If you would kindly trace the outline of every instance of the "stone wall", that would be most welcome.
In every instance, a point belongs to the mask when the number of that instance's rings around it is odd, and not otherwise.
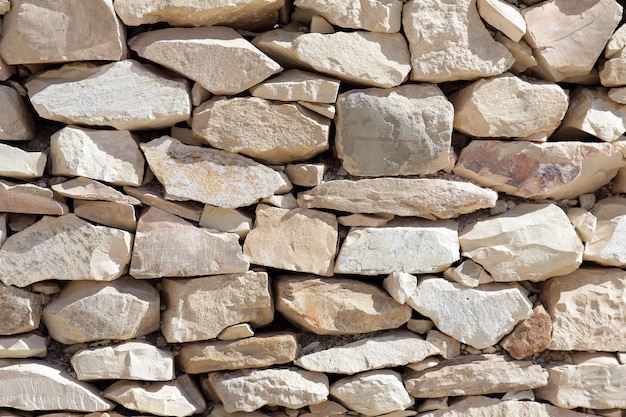
[[[622,416],[626,407],[626,202],[626,35],[621,6],[613,0],[359,0],[177,0],[0,0],[0,311],[0,416],[209,415],[214,417],[447,416]]]

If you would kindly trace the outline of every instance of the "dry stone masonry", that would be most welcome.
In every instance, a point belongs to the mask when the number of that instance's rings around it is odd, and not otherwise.
[[[0,0],[0,417],[116,417],[127,416],[290,417],[373,416],[398,417],[626,417],[626,17],[618,0]]]

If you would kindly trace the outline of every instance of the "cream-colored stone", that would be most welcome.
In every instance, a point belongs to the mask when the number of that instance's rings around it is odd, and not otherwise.
[[[617,88],[610,88],[608,91],[608,97],[613,101],[620,104],[626,104],[626,87],[621,87]]]
[[[232,95],[240,93],[282,70],[279,65],[253,46],[233,29],[226,27],[214,27],[182,28],[171,28],[144,32],[129,40],[129,46],[140,56],[176,72],[198,83],[212,94],[223,95]]]
[[[457,340],[452,337],[445,334],[437,330],[432,329],[428,331],[426,341],[432,344],[439,349],[441,356],[445,359],[452,359],[460,355],[461,351],[461,343]]]
[[[129,204],[132,205],[139,205],[142,203],[137,199],[120,192],[114,188],[101,183],[92,179],[82,177],[78,177],[71,180],[51,185],[52,190],[57,194],[77,200],[100,201],[105,201]]]
[[[39,326],[42,310],[42,299],[39,295],[23,289],[0,284],[0,335],[12,335],[26,332],[37,329]]]
[[[191,98],[193,106],[198,106],[204,102],[212,97],[212,94],[201,85],[197,82],[195,82],[191,90]],[[173,126],[171,132],[171,136],[179,138],[175,134],[176,130],[189,132],[191,134],[191,130],[184,128],[180,128]],[[201,142],[195,142],[191,143],[187,142],[183,139],[180,140],[185,143],[193,145],[199,145]]]
[[[433,328],[435,324],[431,320],[427,319],[410,319],[407,323],[407,328],[412,331],[419,334],[425,334]]]
[[[251,326],[247,323],[242,323],[234,325],[225,328],[217,337],[217,339],[225,341],[236,340],[242,339],[254,336],[255,334]]]
[[[624,78],[626,75],[626,54],[622,51],[617,54],[602,65],[599,74],[600,80],[603,86],[608,87],[618,87],[626,85]]]
[[[21,358],[44,357],[47,355],[47,348],[48,342],[46,338],[36,334],[28,334],[26,335],[21,335],[0,337],[0,358]]]
[[[330,104],[318,103],[314,103],[303,101],[297,101],[297,104],[300,104],[301,106],[313,111],[325,117],[330,119],[334,119],[336,113],[336,109],[334,105]]]
[[[124,187],[124,192],[132,197],[137,199],[145,205],[153,206],[183,218],[197,222],[200,220],[204,205],[198,202],[190,201],[185,201],[181,202],[166,200],[161,186],[156,183],[151,183],[141,187]]]
[[[324,174],[326,170],[326,165],[319,163],[304,163],[300,164],[288,164],[285,168],[285,172],[292,184],[307,187],[314,187],[322,183]]]
[[[597,225],[597,218],[591,213],[580,207],[573,207],[568,210],[567,213],[568,218],[581,238],[584,243],[588,243],[592,241]],[[588,244],[585,249],[587,251]]]
[[[518,323],[512,332],[501,340],[500,344],[510,355],[516,359],[524,359],[534,354],[546,350],[550,344],[552,332],[552,322],[543,305],[540,304],[533,308],[533,312],[530,317]]]
[[[391,272],[383,281],[383,287],[399,304],[405,304],[408,298],[412,296],[417,287],[417,277],[408,273],[402,272]]]
[[[340,83],[337,79],[309,72],[296,69],[292,69],[284,72],[273,78],[251,88],[250,93],[254,96],[270,100],[289,101],[303,101],[317,103],[333,103],[336,101]]]
[[[611,36],[605,47],[605,58],[610,58],[616,55],[622,51],[626,45],[626,25],[620,25]]]
[[[246,236],[252,228],[253,224],[252,216],[240,210],[216,207],[209,205],[205,205],[199,223],[201,227],[212,229],[223,232],[233,233],[237,234],[240,238],[245,238]]]
[[[170,136],[180,141],[185,144],[195,146],[202,146],[203,142],[194,136],[193,132],[190,128],[174,126],[170,128]],[[198,102],[197,105],[194,101],[194,106],[198,106],[206,100],[202,100],[202,102]]]
[[[209,415],[211,417],[270,417],[275,414],[266,413],[261,411],[243,412],[227,412],[222,404],[218,401],[212,404],[212,409]],[[202,388],[206,390],[207,386],[206,380],[207,379],[203,380],[203,384]],[[286,411],[290,411],[288,408]]]
[[[260,203],[283,209],[295,209],[299,208],[296,198],[291,194],[285,194],[283,195],[276,195],[262,199]]]
[[[395,215],[386,215],[354,214],[344,216],[339,216],[337,219],[339,224],[342,225],[352,227],[376,227],[383,226],[393,219]]]
[[[107,201],[89,201],[75,200],[73,206],[75,215],[82,218],[99,224],[132,232],[136,231],[137,223],[137,218],[134,206],[126,203],[113,202]]]
[[[30,100],[38,114],[43,118],[71,124],[111,126],[119,130],[159,129],[190,119],[191,105],[187,84],[184,80],[170,77],[152,67],[130,59],[98,66],[88,63],[68,64],[58,69],[49,70],[37,75],[26,83]]]
[[[486,21],[490,25],[504,34],[514,42],[520,41],[526,32],[526,23],[520,12],[515,6],[500,0],[477,0],[478,11],[482,19]]]
[[[29,140],[34,138],[35,134],[35,129],[34,122],[29,110],[20,94],[15,89],[5,85],[0,85],[0,140]]]
[[[325,0],[296,0],[294,3],[295,6],[312,12],[316,15],[321,16],[331,24],[345,28],[356,29],[361,29],[373,32],[384,32],[389,33],[398,32],[401,27],[402,0],[386,0],[382,1],[374,0],[362,0],[358,1],[350,0],[331,1]]]
[[[508,70],[516,75],[523,72],[530,68],[537,66],[537,62],[533,55],[532,50],[528,44],[522,40],[515,42],[510,39],[499,31],[494,37],[495,40],[503,44],[511,53],[515,59],[515,63]]]
[[[464,261],[459,265],[455,267],[449,268],[444,272],[444,278],[461,284],[467,287],[473,288],[486,283],[492,282],[495,280],[487,273],[486,273],[483,267],[470,259]]]
[[[16,71],[16,67],[14,66],[9,65],[0,57],[0,81],[4,81],[10,78]],[[0,0],[1,1],[9,1],[7,0]],[[1,25],[1,20],[0,23]]]
[[[335,415],[341,414],[345,414],[348,410],[340,404],[334,401],[328,400],[317,404],[313,404],[309,405],[309,409],[311,413],[325,417],[329,417]]]
[[[65,203],[56,199],[53,193],[50,189],[45,188],[32,184],[17,184],[4,180],[0,180],[0,212],[30,214],[39,214],[60,215],[69,213],[69,208]]]
[[[309,31],[311,33],[315,33],[330,34],[335,33],[335,29],[327,20],[322,17],[317,15],[312,15],[311,19]],[[311,10],[303,9],[296,9],[299,10],[305,10],[305,12],[312,12]]]
[[[0,175],[4,177],[8,177],[27,180],[39,177],[43,175],[47,160],[46,154],[42,152],[28,152],[24,151],[19,148],[0,143]]]
[[[623,207],[626,202],[626,198],[618,197],[614,197],[601,200],[596,204],[590,214],[592,225],[596,227],[592,230],[587,229],[590,233],[592,237],[586,243],[583,259],[607,266],[615,266],[620,267],[626,265],[626,253],[622,243],[624,238],[623,233],[626,226],[626,209]]]

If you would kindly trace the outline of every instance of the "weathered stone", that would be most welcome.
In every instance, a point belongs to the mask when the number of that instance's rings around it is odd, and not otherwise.
[[[317,404],[313,404],[309,405],[309,409],[313,414],[320,415],[327,417],[340,414],[345,414],[348,410],[340,404],[334,401],[328,400]]]
[[[413,275],[403,272],[393,272],[383,280],[383,287],[399,304],[405,304],[408,298],[412,296],[417,286],[417,277]]]
[[[162,188],[159,183],[151,183],[139,188],[125,186],[123,191],[127,194],[139,200],[146,205],[153,206],[183,218],[198,222],[200,220],[204,205],[198,202],[190,201],[177,202],[164,199]]]
[[[620,25],[611,36],[605,47],[605,58],[610,58],[616,55],[622,51],[626,45],[626,26]]]
[[[272,207],[265,205],[258,205],[256,212],[255,226],[249,233],[244,244],[244,254],[250,258],[250,263],[301,272],[307,272],[330,277],[333,273],[333,260],[336,253],[338,237],[338,224],[335,215],[315,210],[299,208],[291,210]]]
[[[397,86],[406,80],[411,69],[409,50],[405,39],[400,33],[379,33],[362,31],[346,32],[338,32],[330,34],[292,32],[284,29],[278,29],[266,33],[254,39],[253,44],[284,66],[312,70],[338,78],[343,81],[364,85],[386,88]]]
[[[132,232],[136,231],[137,223],[137,218],[134,206],[126,203],[113,202],[107,201],[86,201],[76,200],[73,205],[75,215],[82,218],[99,224]]]
[[[433,329],[428,331],[426,341],[432,344],[439,349],[441,356],[445,359],[452,359],[460,355],[461,351],[461,343],[457,340],[437,330]]]
[[[279,195],[275,195],[263,199],[259,202],[271,206],[283,209],[287,209],[290,210],[299,208],[297,201],[293,194],[289,193],[290,194]]]
[[[61,343],[72,344],[106,339],[117,340],[125,340],[151,333],[159,329],[160,300],[158,291],[148,283],[136,280],[126,276],[110,282],[100,282],[80,281],[70,282],[61,292],[58,297],[44,308],[42,319],[52,338]]]
[[[341,278],[322,278],[311,276],[279,276],[274,280],[276,294],[275,309],[289,320],[306,330],[320,335],[341,335],[366,333],[381,330],[399,328],[411,318],[411,310],[408,306],[399,304],[377,286],[351,279]]]
[[[191,107],[187,84],[184,80],[172,78],[157,70],[133,60],[124,60],[119,62],[98,66],[88,63],[68,64],[58,69],[49,70],[38,75],[26,82],[26,87],[33,107],[42,118],[73,124],[110,126],[120,130],[156,129],[166,127],[189,119]]]
[[[30,214],[39,214],[60,215],[69,213],[69,209],[66,204],[54,198],[54,194],[51,190],[37,186],[33,184],[17,184],[4,180],[0,180],[0,212]]]
[[[427,319],[410,319],[406,324],[408,329],[416,333],[421,334],[425,334],[433,328],[435,324],[431,320]]]
[[[613,101],[620,104],[626,104],[626,87],[621,87],[617,88],[610,88],[608,91],[608,97]]]
[[[254,96],[270,100],[289,101],[303,101],[317,103],[333,103],[336,101],[340,82],[336,79],[309,72],[296,69],[286,71],[271,79],[251,88],[250,93]]]
[[[140,201],[133,197],[120,192],[114,188],[88,178],[82,177],[78,177],[71,180],[56,184],[51,185],[52,190],[58,194],[67,197],[77,200],[104,201],[123,203],[133,205],[141,205]]]
[[[16,67],[11,65],[9,65],[0,57],[0,81],[4,81],[10,78],[16,71]],[[8,3],[8,0],[0,0],[1,1],[7,1]],[[1,22],[0,20],[0,24],[1,26]]]
[[[403,272],[417,274],[443,271],[460,258],[457,224],[452,220],[432,222],[424,220],[416,220],[403,222],[393,221],[383,227],[368,228],[356,227],[351,229],[340,250],[335,263],[335,273],[350,273],[364,275],[374,275],[387,274],[393,272]]]
[[[551,203],[535,204],[524,203],[498,216],[479,221],[465,229],[458,237],[464,255],[484,267],[496,282],[517,281],[542,281],[554,276],[565,275],[576,270],[582,262],[583,245],[566,215],[560,208]]]
[[[510,39],[503,34],[499,32],[494,36],[495,40],[503,44],[511,53],[515,59],[515,63],[509,68],[509,71],[515,74],[519,74],[530,68],[537,66],[537,62],[533,55],[532,50],[528,44],[522,40],[515,42]]]
[[[475,288],[468,288],[460,284],[450,282],[442,278],[432,277],[425,277],[420,280],[416,292],[406,303],[423,315],[432,319],[438,329],[448,335],[477,349],[486,348],[495,344],[506,334],[510,332],[518,322],[531,316],[532,312],[532,305],[526,296],[526,292],[521,286],[511,283],[497,283],[485,284]],[[447,308],[451,305],[455,305],[455,309]]]
[[[459,265],[455,267],[449,268],[444,272],[444,278],[461,284],[467,287],[473,288],[486,283],[492,282],[495,280],[487,273],[486,273],[483,267],[470,259],[464,261]]]
[[[0,0],[0,14],[4,14],[10,10],[10,0]]]
[[[226,27],[200,27],[196,28],[173,28],[144,32],[130,40],[129,45],[139,56],[159,64],[184,76],[195,81],[211,93],[221,95],[232,95],[240,93],[282,70],[279,65],[253,46],[233,29]]]
[[[428,218],[434,220],[438,218],[446,219],[473,212],[479,209],[493,207],[497,199],[497,193],[491,190],[482,188],[468,182],[452,181],[437,179],[378,178],[374,179],[363,179],[358,181],[336,180],[323,183],[312,189],[298,194],[298,205],[307,208],[321,208],[358,213],[386,213],[402,216],[414,216]]]
[[[0,85],[0,140],[31,140],[35,135],[35,126],[30,112],[23,99],[15,89],[5,85]]]
[[[219,398],[227,412],[231,413],[240,411],[251,412],[265,405],[273,406],[282,406],[295,409],[321,402],[326,400],[329,393],[329,384],[327,376],[321,373],[306,371],[294,368],[280,369],[270,369],[257,370],[244,370],[229,372],[221,372],[209,373],[206,383]]]
[[[533,314],[528,318],[518,323],[512,332],[501,340],[500,344],[510,355],[516,359],[524,359],[534,354],[546,350],[550,344],[552,332],[552,319],[545,310],[544,306],[540,304],[533,308]]]
[[[251,326],[247,323],[242,323],[234,325],[225,328],[217,337],[217,339],[225,341],[236,340],[242,339],[254,336],[255,334]]]
[[[288,164],[285,168],[285,172],[292,184],[307,187],[314,187],[322,183],[324,174],[326,170],[326,164],[303,163],[301,164]]]
[[[42,176],[46,165],[47,159],[46,154],[42,152],[28,152],[24,151],[19,148],[0,143],[0,176],[28,180]]]
[[[618,149],[610,144],[604,143],[562,142],[534,143],[525,141],[509,142],[490,140],[475,140],[462,150],[453,173],[504,193],[526,198],[539,199],[553,198],[558,199],[573,198],[583,193],[593,192],[608,183],[626,163]]]
[[[174,379],[174,364],[172,352],[159,349],[149,343],[137,341],[131,341],[112,346],[99,347],[81,350],[73,355],[71,359],[71,364],[79,380],[108,380],[115,379],[157,381],[168,381]]]
[[[502,45],[494,41],[484,26],[476,8],[476,0],[463,0],[450,3],[442,3],[437,0],[411,0],[403,6],[403,27],[409,43],[412,67],[411,80],[437,83],[446,81],[469,80],[496,75],[504,72],[516,61],[509,51]]]
[[[435,172],[446,167],[449,163],[454,108],[436,85],[418,85],[414,84],[388,89],[353,90],[340,94],[337,103],[336,132],[335,140],[338,156],[342,161],[344,169],[354,176],[389,176],[427,174]]]
[[[594,217],[597,221],[596,226],[592,233],[592,238],[587,242],[583,256],[583,260],[595,262],[602,265],[619,267],[626,266],[626,251],[622,244],[624,237],[624,228],[626,225],[626,209],[623,207],[626,202],[626,198],[618,197],[614,197],[601,200],[595,204],[592,212]]]
[[[537,141],[545,141],[556,129],[560,124],[568,109],[568,96],[558,84],[536,81],[528,82],[508,72],[492,78],[479,80],[456,92],[451,98],[455,110],[454,115],[454,128],[459,131],[476,137],[507,137]]]
[[[508,360],[499,355],[465,355],[442,363],[435,367],[420,372],[410,371],[405,377],[404,382],[408,392],[415,398],[432,398],[448,396],[479,395],[538,388],[544,386],[548,383],[548,372],[540,366],[527,361],[518,361]]]
[[[389,33],[398,32],[401,27],[401,22],[402,2],[398,0],[386,0],[382,1],[370,0],[356,2],[349,0],[334,1],[320,0],[295,0],[294,5],[305,10],[309,10],[316,14],[321,16],[330,23],[344,28],[357,29],[361,29],[373,32],[384,32]]]
[[[183,375],[173,381],[156,382],[145,385],[139,382],[125,381],[118,381],[102,392],[105,397],[116,402],[126,408],[131,410],[163,416],[175,416],[180,417],[203,413],[206,409],[206,403],[198,387],[188,375]]]
[[[395,217],[394,215],[384,214],[379,215],[361,214],[352,214],[345,216],[339,216],[337,219],[339,224],[342,225],[352,227],[376,227],[385,225]]]
[[[27,332],[38,328],[40,321],[42,310],[42,300],[39,295],[26,290],[0,284],[0,335],[10,335]]]
[[[273,319],[274,315],[271,292],[267,273],[249,271],[245,273],[213,276],[190,279],[164,279],[163,284],[165,300],[167,307],[163,314],[161,329],[168,343],[196,341],[215,338],[226,328],[233,325],[246,322],[258,327],[269,324]]]
[[[257,97],[230,97],[218,96],[209,100],[194,110],[192,126],[195,136],[216,148],[238,153],[273,164],[278,164],[310,158],[328,149],[328,139],[330,120],[293,103],[276,103]],[[241,114],[247,115],[242,121]]]
[[[606,87],[617,87],[626,85],[626,81],[623,80],[626,75],[626,57],[625,52],[621,51],[610,59],[605,62],[602,66],[599,73],[601,84]]]
[[[220,150],[186,145],[168,136],[162,137],[140,145],[153,172],[165,188],[166,198],[173,200],[193,200],[224,208],[235,208],[250,205],[262,198],[269,197],[285,185],[285,179],[277,172],[248,158]]]
[[[194,374],[217,371],[267,367],[277,364],[289,363],[295,359],[298,347],[295,335],[288,333],[252,337],[233,341],[226,341],[204,342],[185,344],[179,351],[177,358],[178,367],[184,372]]]
[[[298,101],[297,103],[304,107],[317,113],[327,118],[332,119],[335,117],[336,111],[335,106],[331,104],[318,103],[314,103],[303,101]]]
[[[29,334],[27,335],[21,335],[4,337],[0,337],[0,358],[20,358],[43,357],[47,356],[47,340],[45,337],[35,334]]]
[[[312,15],[311,18],[309,30],[310,33],[317,33],[330,34],[336,32],[334,28],[327,20],[322,17],[318,15]],[[296,8],[292,16],[296,15],[296,11],[301,11],[304,13],[311,13],[314,11],[300,8]]]
[[[235,233],[241,238],[245,238],[252,228],[253,224],[252,216],[240,210],[216,207],[208,205],[205,205],[199,222],[199,225],[206,228],[213,229],[223,232]]]
[[[423,360],[427,357],[439,354],[439,349],[419,336],[412,332],[404,330],[397,330],[361,339],[357,341],[300,356],[294,363],[299,366],[311,371],[341,374],[354,374],[365,371],[402,366]]]
[[[84,280],[109,281],[120,277],[125,271],[130,260],[132,237],[130,233],[116,229],[99,226],[94,226],[71,213],[58,217],[46,217],[24,230],[9,237],[0,250],[0,279],[4,284],[22,287],[41,281],[54,279],[63,280]]]
[[[504,34],[514,42],[520,41],[526,32],[526,23],[523,17],[517,8],[512,5],[500,0],[478,0],[477,3],[479,14],[487,23]]]
[[[592,242],[597,224],[597,218],[591,213],[580,207],[573,207],[568,210],[567,213],[568,218],[581,238],[584,243]],[[583,259],[587,255],[583,252]],[[585,252],[587,249],[588,245],[586,245]]]

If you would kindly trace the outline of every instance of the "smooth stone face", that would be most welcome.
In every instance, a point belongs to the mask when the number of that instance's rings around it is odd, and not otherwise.
[[[165,200],[162,186],[155,182],[153,182],[141,187],[124,187],[124,192],[130,196],[137,199],[143,204],[149,206],[153,206],[170,213],[186,219],[198,222],[201,218],[204,205],[198,202],[190,201],[181,202]]]
[[[624,86],[626,82],[623,77],[626,75],[626,57],[622,51],[618,54],[605,62],[601,68],[599,74],[601,84],[606,87],[615,87]]]
[[[567,210],[567,215],[572,224],[584,243],[592,242],[597,224],[597,218],[590,212],[581,207],[574,207]],[[587,251],[589,245],[586,245],[585,250]],[[583,258],[585,258],[587,254],[583,253]],[[612,191],[616,192],[613,186]]]
[[[514,359],[524,359],[534,354],[546,350],[550,344],[552,332],[552,319],[541,304],[533,308],[533,312],[530,317],[518,323],[512,332],[501,340],[500,344]]]
[[[39,295],[26,290],[0,284],[0,335],[10,335],[22,333],[37,329],[39,326],[42,310],[42,300]]]
[[[624,206],[626,199],[621,197],[614,197],[601,200],[594,205],[592,213],[596,220],[596,225],[591,238],[586,244],[583,259],[587,261],[591,261],[601,265],[622,267],[626,265],[626,251],[622,244],[626,225],[626,210]]]
[[[170,126],[189,119],[191,106],[187,83],[183,80],[171,78],[156,69],[133,60],[124,60],[119,62],[98,66],[87,63],[68,64],[58,69],[49,70],[36,76],[26,83],[30,100],[38,114],[43,118],[70,124],[110,126],[120,130],[156,129]]]
[[[312,11],[315,15],[319,15],[333,25],[339,26],[344,28],[359,29],[375,32],[384,32],[389,33],[398,32],[401,27],[401,22],[402,2],[398,0],[386,0],[382,1],[370,0],[355,2],[348,0],[333,1],[323,0],[295,0],[294,5],[299,8]]]
[[[253,224],[252,216],[241,210],[216,207],[209,205],[205,205],[199,223],[201,227],[212,229],[224,232],[235,233],[241,238],[245,238],[252,228]]]
[[[0,144],[0,176],[26,180],[36,178],[42,176],[46,165],[47,159],[46,154],[42,152],[27,152],[16,147],[3,144]]]
[[[126,276],[111,282],[100,282],[78,281],[69,283],[61,292],[58,297],[44,308],[42,319],[52,338],[63,344],[73,344],[107,339],[116,340],[125,340],[151,333],[159,329],[160,300],[158,291],[148,283],[135,280]]]
[[[336,131],[335,140],[338,156],[342,161],[344,169],[354,176],[387,176],[429,174],[444,168],[450,164],[450,149],[454,108],[436,85],[424,85],[407,85],[390,89],[379,89],[353,90],[340,94],[337,103]]]
[[[0,337],[0,359],[13,358],[22,358],[45,357],[47,354],[47,348],[48,342],[45,337],[35,334],[29,334],[25,335],[21,335]]]
[[[173,28],[143,32],[129,41],[129,47],[142,57],[174,71],[196,82],[211,93],[219,95],[232,95],[240,93],[282,70],[279,65],[253,46],[233,29],[225,27],[201,27],[199,28]],[[190,60],[191,55],[195,59]]]
[[[518,322],[529,317],[532,313],[532,305],[528,299],[524,289],[517,284],[501,283],[484,284],[476,288],[467,288],[460,284],[450,282],[442,278],[432,277],[421,278],[416,291],[406,303],[421,314],[432,319],[439,330],[463,343],[468,344],[477,349],[482,349],[494,345],[506,334],[510,332]],[[456,308],[449,308],[452,304]]]
[[[268,324],[273,320],[274,312],[267,273],[249,271],[241,274],[220,275],[190,279],[164,279],[163,283],[165,302],[167,307],[163,314],[161,329],[168,343],[175,343],[205,340],[215,338],[226,328],[239,323],[247,323],[260,327]]]
[[[73,202],[74,214],[82,218],[99,224],[132,232],[136,231],[137,223],[137,218],[134,206],[126,203],[122,203],[106,201],[85,201],[77,200]]]
[[[515,63],[509,68],[509,71],[515,74],[519,74],[529,69],[537,66],[537,62],[533,55],[532,50],[528,44],[522,40],[515,42],[510,39],[500,32],[497,32],[493,39],[503,44],[511,53],[515,59]]]
[[[320,278],[313,276],[287,276],[274,278],[276,296],[275,309],[289,320],[306,330],[321,335],[343,335],[365,333],[381,330],[399,328],[411,318],[411,310],[408,306],[399,304],[376,286],[355,280],[342,278]]]
[[[23,99],[15,89],[5,85],[0,85],[0,140],[31,140],[35,135],[35,126],[30,112]]]
[[[395,300],[401,304],[405,304],[407,300],[412,296],[416,289],[418,280],[416,276],[403,272],[393,272],[383,280],[383,287]]]
[[[481,18],[515,42],[519,42],[526,32],[526,23],[520,12],[515,6],[499,0],[477,0],[478,11]]]
[[[60,195],[71,198],[75,200],[104,201],[123,203],[133,205],[140,205],[141,203],[138,199],[127,195],[111,187],[91,179],[83,177],[79,177],[61,183],[52,185],[51,187],[53,191]]]
[[[445,359],[451,359],[456,357],[460,355],[461,347],[461,342],[435,329],[430,329],[427,334],[426,341],[432,344],[437,347],[440,351],[440,355]]]
[[[576,270],[582,262],[583,245],[566,215],[560,208],[553,204],[530,204],[524,203],[500,215],[477,222],[460,233],[459,238],[463,254],[485,268],[496,282],[517,281],[543,281],[554,276],[565,275]]]
[[[340,83],[337,79],[310,72],[295,69],[291,69],[251,88],[250,93],[254,96],[270,100],[289,101],[303,101],[315,103],[333,103],[336,101]]]
[[[412,68],[411,80],[436,83],[446,81],[469,80],[496,75],[505,72],[515,61],[510,52],[502,45],[493,40],[480,19],[476,6],[476,0],[463,0],[450,3],[443,3],[437,0],[412,0],[404,4],[403,13],[403,25],[409,44]]]
[[[467,287],[474,288],[480,285],[494,281],[492,277],[487,273],[485,271],[483,267],[470,259],[467,259],[457,266],[449,268],[444,272],[444,278],[454,282],[457,282]]]
[[[236,152],[272,164],[281,164],[297,160],[308,159],[328,149],[328,140],[330,120],[294,103],[282,103],[269,101],[258,97],[228,97],[220,96],[213,98],[194,110],[192,126],[195,135],[214,147],[230,152]]]
[[[292,184],[307,187],[314,187],[321,184],[323,182],[324,174],[326,170],[326,164],[303,163],[301,164],[288,164],[285,168],[285,172]]]
[[[51,190],[32,184],[17,184],[4,180],[0,180],[0,212],[10,213],[31,214],[39,214],[60,215],[68,213],[70,211],[67,205],[61,201],[57,200]]]
[[[71,213],[58,217],[46,217],[24,230],[9,237],[0,250],[0,278],[5,285],[13,285],[21,287],[40,281],[55,279],[62,280],[80,280],[109,281],[118,278],[126,271],[130,258],[132,235],[126,231],[100,226],[94,226]]]
[[[254,331],[251,326],[247,323],[242,323],[234,325],[225,328],[216,338],[223,341],[237,340],[251,337],[255,335]]]

